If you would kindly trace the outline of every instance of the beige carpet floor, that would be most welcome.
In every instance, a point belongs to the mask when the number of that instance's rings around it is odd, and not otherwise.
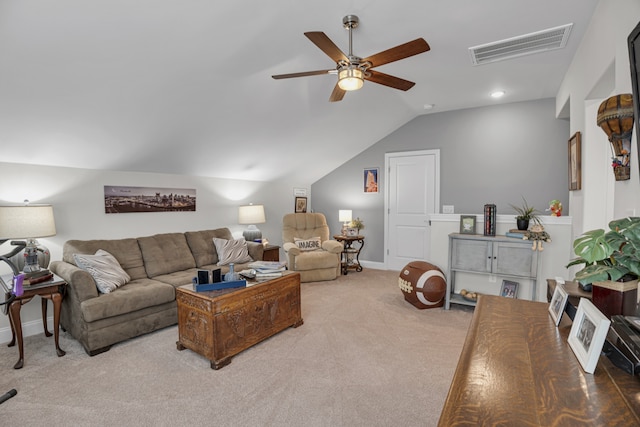
[[[0,345],[0,395],[14,387],[19,394],[0,406],[0,425],[33,426],[184,426],[432,426],[436,425],[454,373],[472,315],[470,308],[418,310],[405,301],[397,285],[398,272],[366,269],[359,273],[351,272],[335,281],[302,284],[302,310],[304,324],[297,329],[290,328],[234,357],[231,364],[219,370],[212,370],[208,360],[188,350],[176,351],[177,325],[115,345],[105,353],[90,358],[72,337],[61,331],[60,343],[67,356],[56,358],[53,340],[41,334],[25,338],[25,367],[20,370],[11,369],[17,358],[17,348]]]

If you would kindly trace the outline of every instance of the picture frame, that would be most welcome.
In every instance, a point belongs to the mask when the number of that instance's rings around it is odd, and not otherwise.
[[[629,57],[631,76],[632,89],[634,112],[634,117],[636,140],[640,144],[640,98],[639,100],[640,92],[640,24],[639,22],[629,35],[627,40],[628,44]],[[640,145],[637,149],[640,157]]]
[[[143,187],[139,186],[104,185],[104,202],[105,214],[138,213],[167,212],[196,212],[196,189],[192,188]]]
[[[306,213],[307,211],[307,197],[295,197],[295,201],[294,210],[295,213]]]
[[[378,183],[379,175],[379,168],[365,168],[363,176],[364,182],[363,180],[364,188],[364,193],[378,193],[378,189],[379,187]]]
[[[352,228],[350,227],[346,229],[346,236],[353,237],[358,236],[358,231],[356,228]]]
[[[548,311],[556,326],[558,326],[560,322],[568,301],[569,296],[563,284],[557,284],[548,307]]]
[[[519,285],[519,283],[514,281],[504,280],[503,280],[501,288],[500,295],[507,298],[517,298],[517,293]]]
[[[476,234],[476,215],[460,215],[460,229],[459,234]]]
[[[586,373],[593,374],[597,365],[604,342],[610,326],[610,320],[600,312],[594,304],[589,300],[585,298],[581,298],[576,312],[568,339],[568,343],[583,369]]]
[[[580,190],[581,188],[581,134],[578,130],[568,141],[568,167],[569,191]]]

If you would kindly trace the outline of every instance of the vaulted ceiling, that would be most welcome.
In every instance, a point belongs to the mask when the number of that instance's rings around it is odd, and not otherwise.
[[[322,1],[140,0],[0,0],[0,161],[123,171],[138,171],[258,180],[290,179],[313,182],[418,115],[493,104],[554,97],[597,4],[597,0],[446,0],[326,0]],[[342,102],[327,102],[337,79],[334,74],[274,81],[270,75],[335,68],[335,63],[302,34],[309,31],[322,31],[346,54],[349,47],[348,33],[342,26],[343,16],[357,14],[361,23],[353,32],[353,53],[362,58],[420,37],[430,43],[431,51],[382,66],[376,70],[417,83],[407,93],[367,81],[361,90],[347,93]],[[565,48],[474,66],[467,48],[573,23]],[[488,95],[499,88],[507,92],[498,102]]]

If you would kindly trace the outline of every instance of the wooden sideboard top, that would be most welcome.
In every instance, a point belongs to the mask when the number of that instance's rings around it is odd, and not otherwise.
[[[578,425],[640,425],[640,378],[626,374],[602,355],[594,374],[585,374],[567,342],[571,322],[565,314],[559,327],[555,326],[549,315],[546,303],[483,295],[479,299],[439,423],[440,426],[472,425],[512,425],[525,426]]]

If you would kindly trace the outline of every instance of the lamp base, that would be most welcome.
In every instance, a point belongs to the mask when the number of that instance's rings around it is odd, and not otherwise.
[[[50,260],[50,253],[47,248],[39,244],[37,240],[33,239],[27,239],[26,242],[22,242],[24,245],[24,250],[20,251],[12,256],[10,259],[20,271],[29,274],[39,273],[48,267]]]
[[[247,229],[243,231],[243,235],[246,241],[250,241],[252,242],[257,240],[261,240],[262,236],[262,234],[260,230],[254,225],[250,225]]]

